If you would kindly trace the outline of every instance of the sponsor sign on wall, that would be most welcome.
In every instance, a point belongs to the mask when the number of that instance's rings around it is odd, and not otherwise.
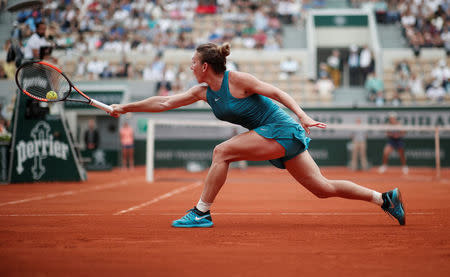
[[[67,136],[60,120],[28,120],[21,123],[21,127],[17,130],[15,143],[13,146],[13,157],[11,178],[11,182],[47,181],[82,180],[74,160],[75,158],[69,144]]]

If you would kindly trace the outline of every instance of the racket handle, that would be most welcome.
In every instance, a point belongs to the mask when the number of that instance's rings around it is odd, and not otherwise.
[[[89,104],[93,106],[103,110],[109,113],[113,111],[113,108],[108,105],[105,104],[101,102],[94,99],[91,99],[90,103]]]

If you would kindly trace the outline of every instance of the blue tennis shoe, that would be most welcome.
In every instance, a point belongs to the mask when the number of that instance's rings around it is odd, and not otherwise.
[[[181,218],[172,222],[172,227],[181,228],[203,228],[212,227],[213,225],[212,219],[211,217],[210,210],[205,213],[204,213],[200,211],[195,207],[187,211],[186,215],[185,215]]]
[[[381,208],[387,213],[391,216],[398,220],[399,224],[401,225],[405,225],[405,215],[404,206],[402,202],[401,194],[397,187],[394,190],[386,192],[382,194],[383,202],[384,202]]]

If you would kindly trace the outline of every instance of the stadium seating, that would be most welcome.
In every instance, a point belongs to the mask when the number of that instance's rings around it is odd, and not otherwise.
[[[239,9],[234,10],[230,7],[222,7],[218,9],[216,14],[195,14],[195,1],[161,1],[156,4],[151,1],[138,1],[129,5],[120,5],[107,0],[95,2],[98,6],[89,6],[85,12],[89,19],[99,19],[95,23],[100,25],[93,28],[91,22],[80,20],[74,25],[80,30],[87,27],[102,31],[95,31],[102,36],[97,42],[95,50],[90,50],[87,54],[81,53],[86,64],[95,57],[101,60],[107,61],[109,70],[122,66],[122,59],[128,60],[132,69],[128,79],[142,79],[144,70],[153,60],[157,53],[178,48],[176,42],[182,34],[184,40],[197,45],[202,42],[211,41],[218,43],[224,42],[221,32],[228,27],[235,30],[246,27],[255,28],[253,19],[259,7],[250,1],[238,1]],[[239,70],[249,72],[262,80],[272,84],[291,94],[298,102],[316,104],[325,104],[333,102],[333,95],[325,96],[319,96],[315,89],[314,82],[305,77],[305,69],[307,61],[297,58],[301,71],[288,77],[282,75],[280,71],[280,59],[244,59],[240,57],[233,57],[233,61],[237,64]],[[142,52],[133,47],[126,53],[117,53],[112,50],[106,50],[102,48],[108,36],[112,36],[114,41],[120,43],[123,39],[129,43],[136,39],[142,43],[142,37],[149,34],[149,30],[139,28],[135,29],[125,26],[118,26],[124,29],[114,33],[107,15],[109,13],[114,17],[120,17],[121,12],[135,15],[140,20],[144,20],[149,26],[159,21],[163,29],[170,25],[171,32],[161,31],[152,33],[151,50]],[[61,16],[56,16],[57,8],[53,5],[45,5],[46,10],[36,14],[29,12],[20,13],[16,16],[22,26],[30,23],[30,18],[42,18],[50,22],[56,30],[58,39],[71,38],[75,43],[67,46],[72,47],[77,43],[80,36],[73,27],[71,22],[64,21]],[[426,84],[437,61],[436,58],[419,57],[408,59],[412,72],[422,75]],[[58,55],[59,62],[69,76],[76,76],[80,61],[80,53],[77,55],[70,51],[55,51]],[[395,96],[395,65],[399,60],[393,60],[390,65],[384,67],[385,97],[389,103]],[[167,65],[176,68],[183,68],[188,71],[190,59],[177,59],[163,54],[163,59]],[[400,95],[404,104],[428,102],[426,97],[414,96],[408,91]],[[281,14],[276,14],[278,1],[270,1],[270,6],[266,10],[265,16],[269,19],[271,13],[275,13],[278,18],[282,18]],[[235,37],[226,37],[227,41],[232,41],[233,50],[246,48],[242,40]],[[325,5],[316,8],[331,7],[335,8],[337,2],[340,6],[346,6],[340,1],[322,1]],[[77,75],[77,80],[90,80],[89,74]],[[101,14],[101,8],[111,4],[111,10]],[[70,13],[75,10],[75,5],[71,5],[64,12]],[[362,5],[363,1],[350,1],[352,5]],[[266,32],[275,37],[277,33],[271,30]],[[186,48],[191,51],[192,44],[187,43]],[[302,10],[302,19],[305,19],[305,10]],[[300,25],[305,23],[294,21]],[[236,19],[238,14],[243,17]],[[88,37],[90,32],[84,32]],[[125,16],[126,20],[131,16]]]

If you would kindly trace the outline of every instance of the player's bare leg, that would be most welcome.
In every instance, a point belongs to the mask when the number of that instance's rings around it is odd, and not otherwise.
[[[380,193],[374,190],[369,189],[347,180],[328,180],[322,175],[319,168],[307,150],[299,155],[285,163],[287,169],[296,180],[315,195],[320,198],[337,197],[360,200],[371,202],[379,206],[387,213],[396,219],[397,219],[400,225],[405,225],[405,214],[400,192],[397,188],[393,190],[384,193]]]
[[[206,178],[201,200],[208,203],[212,203],[225,182],[228,171],[229,165],[231,162],[243,160],[253,160],[253,161],[274,159],[284,156],[285,150],[279,143],[272,139],[265,138],[259,135],[255,131],[251,131],[236,136],[216,146],[213,153],[213,160],[207,176]]]
[[[329,180],[322,175],[319,168],[307,150],[284,164],[289,172],[298,182],[315,195],[320,198],[337,197],[361,200],[372,202],[378,205],[382,205],[383,201],[380,193],[356,184],[350,181],[344,180]]]
[[[284,156],[285,150],[279,143],[272,139],[267,139],[259,135],[254,130],[238,135],[216,146],[213,153],[213,160],[204,184],[203,192],[199,201],[193,209],[189,210],[186,215],[172,223],[172,227],[184,227],[188,228],[195,227],[212,227],[213,224],[209,209],[218,193],[222,187],[226,180],[229,166],[231,162],[243,160],[266,160],[275,159]]]

